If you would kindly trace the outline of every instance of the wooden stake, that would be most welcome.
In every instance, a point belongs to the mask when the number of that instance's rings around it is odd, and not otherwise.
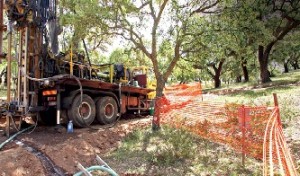
[[[274,103],[274,105],[278,107],[278,101],[277,94],[275,93],[273,93]]]

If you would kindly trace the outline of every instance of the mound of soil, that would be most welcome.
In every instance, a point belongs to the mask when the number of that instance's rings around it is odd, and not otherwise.
[[[9,175],[15,176],[28,175],[51,175],[53,174],[48,172],[58,170],[57,175],[63,174],[61,175],[71,175],[79,171],[77,167],[78,162],[84,166],[89,167],[97,164],[95,159],[96,155],[101,156],[119,146],[123,138],[129,133],[138,128],[143,128],[150,125],[151,120],[149,117],[141,119],[122,120],[114,126],[110,128],[106,128],[102,126],[93,126],[93,129],[89,128],[75,129],[73,133],[67,133],[65,128],[63,126],[63,130],[57,130],[53,127],[38,126],[31,134],[25,133],[17,137],[15,141],[11,142],[0,151],[1,156],[0,159],[0,175],[4,176]],[[47,159],[42,159],[45,160],[49,159],[50,165],[40,160],[42,158],[36,155],[43,155]],[[3,136],[0,137],[0,143],[2,143],[6,138]],[[39,154],[34,154],[33,150],[37,153]],[[29,148],[25,146],[31,146]]]

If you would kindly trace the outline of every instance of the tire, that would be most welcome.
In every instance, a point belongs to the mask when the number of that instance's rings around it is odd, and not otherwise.
[[[92,98],[89,96],[85,94],[83,94],[82,99],[82,104],[81,101],[81,96],[79,93],[74,99],[72,103],[71,108],[67,110],[67,114],[69,118],[69,119],[73,121],[74,126],[79,127],[87,127],[94,121],[96,113],[95,106],[95,104]],[[82,117],[79,111],[80,109],[79,110],[80,103],[82,106],[81,110],[82,112]]]
[[[101,97],[101,98],[97,100],[96,105],[96,117],[97,121],[101,124],[110,124],[116,121],[117,118],[118,108],[116,101],[114,98],[107,96],[105,97]]]

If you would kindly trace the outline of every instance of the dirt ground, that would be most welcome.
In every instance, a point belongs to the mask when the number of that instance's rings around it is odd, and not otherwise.
[[[123,138],[129,133],[138,128],[145,128],[151,126],[151,118],[146,117],[144,118],[137,118],[121,120],[114,127],[109,128],[94,124],[93,129],[86,128],[82,129],[75,129],[73,133],[66,133],[66,129],[64,128],[58,132],[54,127],[38,126],[32,133],[28,134],[28,132],[17,137],[15,141],[8,143],[0,152],[0,176],[22,176],[33,175],[37,176],[50,175],[71,175],[78,172],[77,164],[78,162],[87,167],[98,164],[95,159],[96,155],[103,156],[112,150],[116,149],[120,145]],[[299,160],[300,154],[298,150],[300,146],[300,141],[299,136],[294,133],[287,138],[293,153],[296,160]],[[6,137],[0,135],[0,143],[6,140]],[[111,163],[113,161],[106,161],[109,162],[113,168],[117,169],[115,163]],[[51,161],[44,162],[46,157]],[[125,173],[118,173],[121,175],[128,175]]]
[[[66,129],[58,130],[58,131],[53,127],[38,126],[31,134],[25,133],[17,137],[15,141],[8,143],[0,152],[0,176],[14,176],[33,175],[37,176],[44,175],[71,175],[79,171],[77,167],[78,162],[87,167],[98,164],[95,159],[97,154],[100,157],[111,150],[115,149],[121,142],[125,135],[137,128],[149,127],[151,120],[148,116],[143,118],[134,118],[121,120],[114,126],[110,128],[96,125],[92,126],[94,128],[74,129],[74,133],[66,133]],[[0,144],[7,139],[1,133],[1,131]]]

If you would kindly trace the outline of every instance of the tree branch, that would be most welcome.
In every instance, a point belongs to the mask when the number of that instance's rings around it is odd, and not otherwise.
[[[152,0],[150,0],[149,4],[150,8],[150,12],[151,10],[150,14],[155,22],[156,18],[155,11],[153,5]]]
[[[215,76],[207,66],[206,70],[209,75],[213,78],[215,77]]]
[[[215,2],[209,5],[205,6],[208,1],[204,2],[202,6],[201,6],[197,9],[191,12],[190,16],[194,15],[196,13],[202,13],[211,8],[216,6],[221,0],[216,0]]]
[[[157,55],[157,50],[156,45],[157,47],[157,41],[156,37],[158,25],[161,19],[161,16],[165,8],[168,1],[169,0],[164,0],[159,10],[159,12],[157,16],[154,20],[154,22],[152,30],[152,51],[151,55],[152,55],[151,59],[156,59]],[[151,2],[150,4],[152,4]]]

